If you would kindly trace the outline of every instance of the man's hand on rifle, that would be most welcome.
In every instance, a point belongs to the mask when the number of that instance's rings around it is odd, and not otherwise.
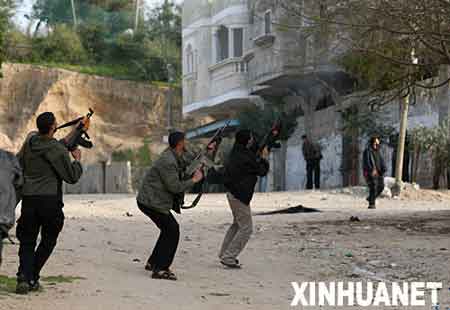
[[[192,181],[195,183],[197,183],[201,181],[204,177],[202,169],[197,169],[199,170],[196,170],[192,178]]]
[[[261,157],[265,159],[267,159],[269,156],[269,151],[267,145],[261,152]]]
[[[80,161],[81,159],[81,150],[77,148],[71,152],[72,156],[76,161]]]
[[[212,141],[212,142],[208,144],[207,148],[207,152],[209,155],[213,155],[217,148],[217,141]]]

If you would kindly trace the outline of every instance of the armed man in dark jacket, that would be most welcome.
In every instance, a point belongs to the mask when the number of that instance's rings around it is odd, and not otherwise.
[[[18,200],[17,190],[21,188],[23,184],[22,170],[15,155],[10,152],[0,149],[0,267],[2,263],[2,255],[3,239],[7,238],[9,230],[13,227],[15,219],[15,210]]]
[[[152,220],[161,231],[159,237],[151,255],[148,260],[145,269],[153,272],[151,277],[156,279],[177,280],[177,278],[170,268],[177,250],[180,235],[179,226],[175,218],[171,213],[171,209],[179,208],[177,200],[178,195],[182,194],[196,183],[200,182],[203,178],[202,170],[197,170],[191,179],[183,180],[183,171],[186,165],[183,155],[185,152],[185,135],[181,132],[174,132],[169,135],[169,146],[153,164],[146,173],[140,187],[137,197],[137,201],[139,209]]]
[[[369,203],[369,209],[376,209],[376,198],[383,192],[384,188],[384,175],[386,172],[386,167],[385,162],[380,152],[380,139],[377,137],[373,137],[369,139],[369,143],[366,149],[363,154],[363,173],[369,188],[369,195],[367,199]]]
[[[26,294],[31,290],[39,290],[39,282],[40,272],[56,246],[58,236],[62,229],[64,223],[62,181],[73,184],[79,180],[82,174],[82,167],[80,163],[81,152],[78,148],[71,153],[75,161],[71,161],[67,148],[53,137],[57,127],[56,117],[50,112],[46,112],[39,115],[36,122],[39,133],[31,133],[27,138],[18,155],[19,161],[23,169],[24,181],[22,192],[23,197],[21,213],[16,230],[16,235],[20,242],[19,254],[20,262],[18,274],[16,292],[20,294]],[[38,247],[36,248],[39,231],[41,235],[41,240]]]
[[[252,133],[248,130],[241,130],[236,133],[235,143],[227,161],[225,165],[225,186],[228,190],[227,197],[233,216],[233,223],[226,233],[219,255],[220,260],[222,264],[230,268],[241,268],[237,257],[243,251],[251,236],[253,228],[250,204],[253,196],[258,177],[266,176],[269,170],[269,163],[266,159],[268,155],[267,147],[263,150],[261,155],[255,153],[254,148],[255,141]]]

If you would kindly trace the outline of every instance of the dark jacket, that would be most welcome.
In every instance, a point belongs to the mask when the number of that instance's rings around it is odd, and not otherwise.
[[[62,201],[62,182],[73,184],[79,180],[82,174],[83,170],[80,162],[71,160],[68,149],[62,143],[53,138],[49,138],[38,134],[33,134],[27,138],[18,155],[19,161],[23,169],[24,183],[22,192],[23,196],[58,196]]]
[[[387,169],[386,168],[385,162],[379,149],[377,150],[373,149],[373,147],[369,145],[365,150],[363,154],[363,172],[365,177],[371,176],[372,170],[376,169],[379,175],[382,176],[386,173]]]
[[[319,144],[313,142],[307,141],[309,142],[304,142],[303,145],[302,150],[305,161],[310,161],[319,160],[323,159],[321,149]]]
[[[249,205],[254,193],[255,186],[257,182],[257,176],[266,176],[269,170],[269,165],[268,161],[259,157],[252,151],[240,144],[235,144],[225,165],[225,186],[232,195],[244,204]]]
[[[180,179],[185,163],[182,158],[180,158],[168,147],[146,172],[143,180],[138,191],[137,200],[139,203],[160,213],[169,214],[171,209],[173,208],[174,200],[177,194],[181,194],[194,185],[193,181],[191,179],[184,181]]]

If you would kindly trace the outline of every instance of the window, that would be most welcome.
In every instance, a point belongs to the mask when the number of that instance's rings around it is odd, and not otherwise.
[[[233,29],[233,34],[234,52],[234,57],[242,57],[243,55],[243,28],[237,28]]]
[[[219,62],[229,58],[229,30],[228,28],[224,26],[220,26],[219,30],[217,32],[217,62]]]
[[[272,30],[272,23],[271,10],[267,11],[266,12],[264,15],[264,32],[267,36],[267,34],[271,34]]]

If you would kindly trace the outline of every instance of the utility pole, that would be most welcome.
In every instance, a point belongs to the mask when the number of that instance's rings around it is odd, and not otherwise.
[[[164,62],[166,65],[167,75],[169,86],[168,85],[167,104],[167,127],[168,131],[173,129],[172,109],[173,101],[173,93],[172,84],[175,79],[175,74],[173,65],[169,62],[169,58],[167,52],[168,45],[167,42],[168,39],[167,34],[169,30],[169,21],[167,20],[169,17],[168,11],[169,9],[169,1],[165,0],[163,4],[162,10],[161,15],[162,13],[162,31],[163,39],[162,43],[163,43],[162,49]]]
[[[135,14],[135,21],[134,31],[135,35],[138,29],[140,9],[140,0],[136,0],[135,6],[136,4],[135,11],[136,9]]]
[[[73,17],[74,29],[78,28],[77,27],[77,20],[75,7],[74,2],[74,0],[71,0],[71,4]]]
[[[171,85],[174,81],[174,73],[173,66],[169,63],[167,64],[168,80],[169,84],[168,88],[167,101],[167,128],[169,132],[173,127],[172,122],[173,124],[172,115],[173,95],[173,91]]]

